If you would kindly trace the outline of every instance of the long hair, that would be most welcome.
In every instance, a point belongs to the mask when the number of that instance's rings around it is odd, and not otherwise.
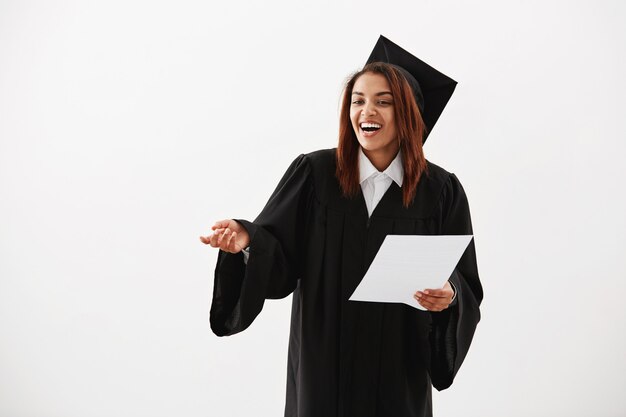
[[[404,174],[402,189],[403,205],[407,208],[414,199],[417,185],[422,175],[427,172],[427,166],[422,147],[426,127],[418,108],[411,87],[401,73],[391,65],[380,62],[374,62],[366,65],[361,70],[350,76],[344,89],[340,114],[339,137],[336,158],[336,176],[345,197],[353,197],[358,194],[360,185],[359,180],[358,151],[360,146],[350,120],[351,96],[355,82],[362,75],[366,73],[375,73],[385,76],[389,84],[394,100],[394,115],[399,144],[401,149]]]

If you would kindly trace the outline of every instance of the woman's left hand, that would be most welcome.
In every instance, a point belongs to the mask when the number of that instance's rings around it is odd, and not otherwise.
[[[425,308],[430,311],[441,311],[447,308],[452,301],[454,294],[454,292],[449,281],[447,281],[442,289],[426,289],[423,291],[418,291],[414,294],[414,298]]]

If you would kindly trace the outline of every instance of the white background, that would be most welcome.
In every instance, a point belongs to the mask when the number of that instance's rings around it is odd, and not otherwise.
[[[215,220],[232,217],[254,218],[295,155],[336,145],[339,100],[344,79],[363,64],[381,33],[460,82],[425,148],[428,159],[459,175],[470,199],[481,276],[485,291],[481,320],[471,350],[451,389],[433,395],[436,416],[626,416],[626,307],[625,181],[626,7],[622,1],[321,1],[303,3],[288,1],[209,2],[205,1],[1,1],[0,15],[0,416],[277,416],[283,414],[290,299],[267,302],[261,315],[245,333],[222,339],[211,334],[207,320],[216,252],[198,242]]]

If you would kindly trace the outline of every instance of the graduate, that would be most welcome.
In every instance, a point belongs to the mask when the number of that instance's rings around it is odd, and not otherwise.
[[[261,311],[265,300],[293,295],[289,344],[285,417],[432,417],[431,387],[442,390],[450,386],[469,349],[480,315],[479,306],[484,295],[478,275],[474,242],[470,243],[444,287],[415,292],[414,296],[427,311],[421,311],[404,304],[349,301],[387,235],[473,235],[467,198],[458,177],[425,159],[422,146],[454,90],[457,83],[381,36],[365,66],[347,81],[342,102],[338,147],[299,155],[289,167],[262,211],[253,222],[238,218],[216,221],[209,236],[201,237],[203,243],[219,249],[210,314],[211,330],[218,336],[232,335],[246,329]]]

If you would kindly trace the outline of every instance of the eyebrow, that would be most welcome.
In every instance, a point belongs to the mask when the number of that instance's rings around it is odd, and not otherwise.
[[[389,95],[393,96],[391,92],[385,91],[377,93],[376,92],[375,96]],[[365,95],[361,92],[357,91],[353,91],[352,94],[353,95],[358,95],[363,96]]]

